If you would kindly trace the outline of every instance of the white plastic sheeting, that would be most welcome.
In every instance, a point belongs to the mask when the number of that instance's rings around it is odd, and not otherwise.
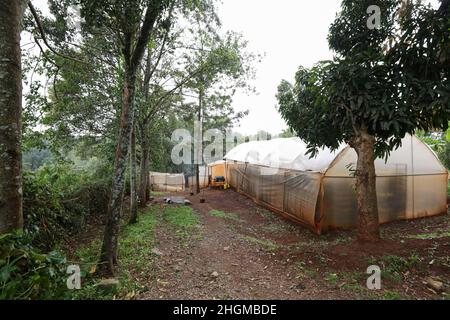
[[[226,155],[226,178],[228,183],[239,192],[248,196],[256,202],[293,220],[310,227],[319,234],[333,228],[352,228],[357,226],[358,220],[356,195],[354,186],[355,180],[352,170],[356,169],[357,155],[353,149],[344,145],[334,152],[326,149],[321,150],[315,158],[310,159],[306,154],[306,144],[297,138],[290,138],[241,144]],[[403,219],[413,219],[447,213],[447,194],[448,172],[431,149],[415,136],[407,135],[399,148],[391,153],[387,160],[377,158],[375,162],[377,178],[377,195],[380,223]]]
[[[309,171],[325,173],[328,169],[327,176],[350,176],[350,169],[355,169],[357,158],[356,152],[348,146],[343,144],[333,152],[329,148],[320,149],[318,153],[313,159],[306,155],[307,149],[307,144],[298,138],[281,138],[265,141],[253,141],[239,145],[230,151],[224,158],[228,161],[234,161],[269,167],[300,171]],[[402,141],[402,146],[391,153],[387,161],[383,159],[377,159],[375,164],[376,166],[377,176],[394,175],[407,175],[440,174],[448,172],[440,162],[432,150],[415,136],[407,135]]]
[[[150,172],[150,184],[151,190],[156,191],[179,192],[184,191],[185,187],[185,181],[184,174],[158,173],[160,172]]]
[[[287,169],[301,171],[311,171],[322,172],[326,171],[329,166],[340,152],[347,146],[344,145],[340,146],[339,149],[333,152],[327,148],[321,149],[314,159],[309,158],[309,155],[306,155],[307,149],[307,144],[298,138],[281,138],[265,141],[253,141],[239,145],[230,151],[224,158],[229,161],[229,160],[240,162],[275,168]]]

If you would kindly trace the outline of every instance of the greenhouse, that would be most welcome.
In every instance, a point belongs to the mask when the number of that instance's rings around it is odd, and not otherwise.
[[[342,145],[334,153],[328,149],[321,149],[316,157],[311,159],[306,154],[308,145],[297,138],[289,138],[264,141],[254,141],[239,145],[230,151],[225,157],[224,165],[227,183],[237,191],[248,196],[256,202],[297,222],[311,228],[318,234],[332,228],[351,228],[357,226],[357,206],[352,171],[356,166],[357,156],[354,150],[347,145]],[[447,213],[447,192],[448,172],[431,149],[416,137],[409,135],[403,139],[401,147],[391,153],[387,160],[376,159],[377,191],[380,223],[404,219],[413,219]]]

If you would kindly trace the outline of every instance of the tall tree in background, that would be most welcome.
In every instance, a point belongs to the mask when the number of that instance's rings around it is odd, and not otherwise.
[[[444,23],[435,23],[439,12],[429,8],[410,6],[412,19],[405,19],[402,31],[396,28],[398,14],[403,12],[398,0],[361,1],[343,0],[341,11],[330,28],[329,45],[337,54],[334,61],[324,61],[309,69],[300,67],[296,74],[294,87],[284,80],[278,89],[279,112],[298,136],[308,142],[310,155],[314,156],[318,149],[325,146],[335,150],[343,141],[354,148],[358,157],[355,174],[358,215],[358,238],[364,241],[376,241],[380,238],[376,189],[375,157],[387,157],[390,151],[399,146],[406,133],[413,133],[418,129],[446,129],[448,124],[449,73],[439,64],[435,46],[431,49],[430,42],[447,43],[449,39],[441,36],[444,31],[448,32],[448,16],[443,17]],[[381,9],[380,24],[375,28],[368,28],[367,20],[371,17],[366,10],[372,5],[376,5]],[[422,26],[417,33],[417,27],[419,20]],[[436,27],[429,29],[429,24]]]
[[[233,32],[228,32],[224,35],[220,36],[214,33],[206,33],[201,27],[194,43],[196,44],[195,53],[189,56],[192,79],[188,82],[187,87],[197,95],[197,103],[195,112],[196,118],[199,128],[193,133],[198,147],[194,156],[196,181],[196,193],[200,193],[199,168],[203,161],[203,127],[205,120],[205,116],[211,117],[232,119],[234,111],[231,107],[232,99],[237,89],[248,90],[252,90],[248,82],[254,75],[253,64],[254,60],[260,58],[258,55],[246,52],[247,43],[242,38],[242,36]],[[238,119],[247,113],[237,113],[234,119]]]
[[[22,103],[22,77],[20,39],[21,27],[23,12],[23,1],[0,0],[0,7],[0,234],[22,228],[23,224],[22,201],[22,155],[21,151]]]
[[[124,78],[122,98],[123,100],[121,117],[117,142],[114,174],[107,219],[100,259],[100,270],[109,276],[114,276],[114,268],[117,263],[117,254],[121,212],[125,182],[125,176],[129,151],[131,135],[134,125],[136,80],[138,69],[156,22],[164,12],[170,0],[141,1],[137,0],[133,1],[125,0],[123,1],[85,1],[82,10],[87,22],[94,26],[107,26],[116,32],[121,46],[121,50],[124,67]]]

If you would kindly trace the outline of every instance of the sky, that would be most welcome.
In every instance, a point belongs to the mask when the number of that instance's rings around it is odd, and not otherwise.
[[[340,6],[340,0],[322,0],[318,1],[306,0],[223,0],[218,10],[224,29],[242,33],[245,39],[249,41],[249,50],[265,55],[262,62],[256,65],[256,79],[253,83],[258,94],[248,94],[238,93],[234,99],[234,106],[237,111],[246,110],[250,111],[249,115],[240,121],[240,125],[234,129],[243,134],[252,134],[260,130],[264,130],[274,134],[280,133],[287,127],[276,109],[276,96],[277,88],[282,79],[292,82],[298,66],[311,67],[318,61],[332,58],[332,52],[328,49],[327,36],[329,26],[333,21]]]

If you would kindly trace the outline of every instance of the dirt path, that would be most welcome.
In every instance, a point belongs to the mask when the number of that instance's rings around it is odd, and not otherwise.
[[[354,233],[350,231],[333,232],[320,237],[303,228],[289,222],[256,205],[249,199],[232,191],[220,191],[208,190],[199,196],[187,197],[192,201],[194,210],[201,216],[201,226],[187,239],[180,238],[161,216],[161,223],[156,231],[156,248],[162,253],[155,261],[156,273],[148,286],[149,290],[137,297],[141,299],[309,299],[420,298],[437,299],[445,297],[445,293],[431,291],[424,282],[425,277],[432,276],[446,284],[450,277],[449,239],[450,223],[449,216],[406,222],[398,222],[383,227],[384,241],[375,245],[362,245],[354,241]],[[384,290],[375,292],[365,289],[366,268],[374,263],[386,268],[386,278],[383,284]],[[429,239],[419,239],[405,238],[405,234],[410,235],[425,233],[435,235]],[[199,197],[206,198],[206,203],[200,203]]]

